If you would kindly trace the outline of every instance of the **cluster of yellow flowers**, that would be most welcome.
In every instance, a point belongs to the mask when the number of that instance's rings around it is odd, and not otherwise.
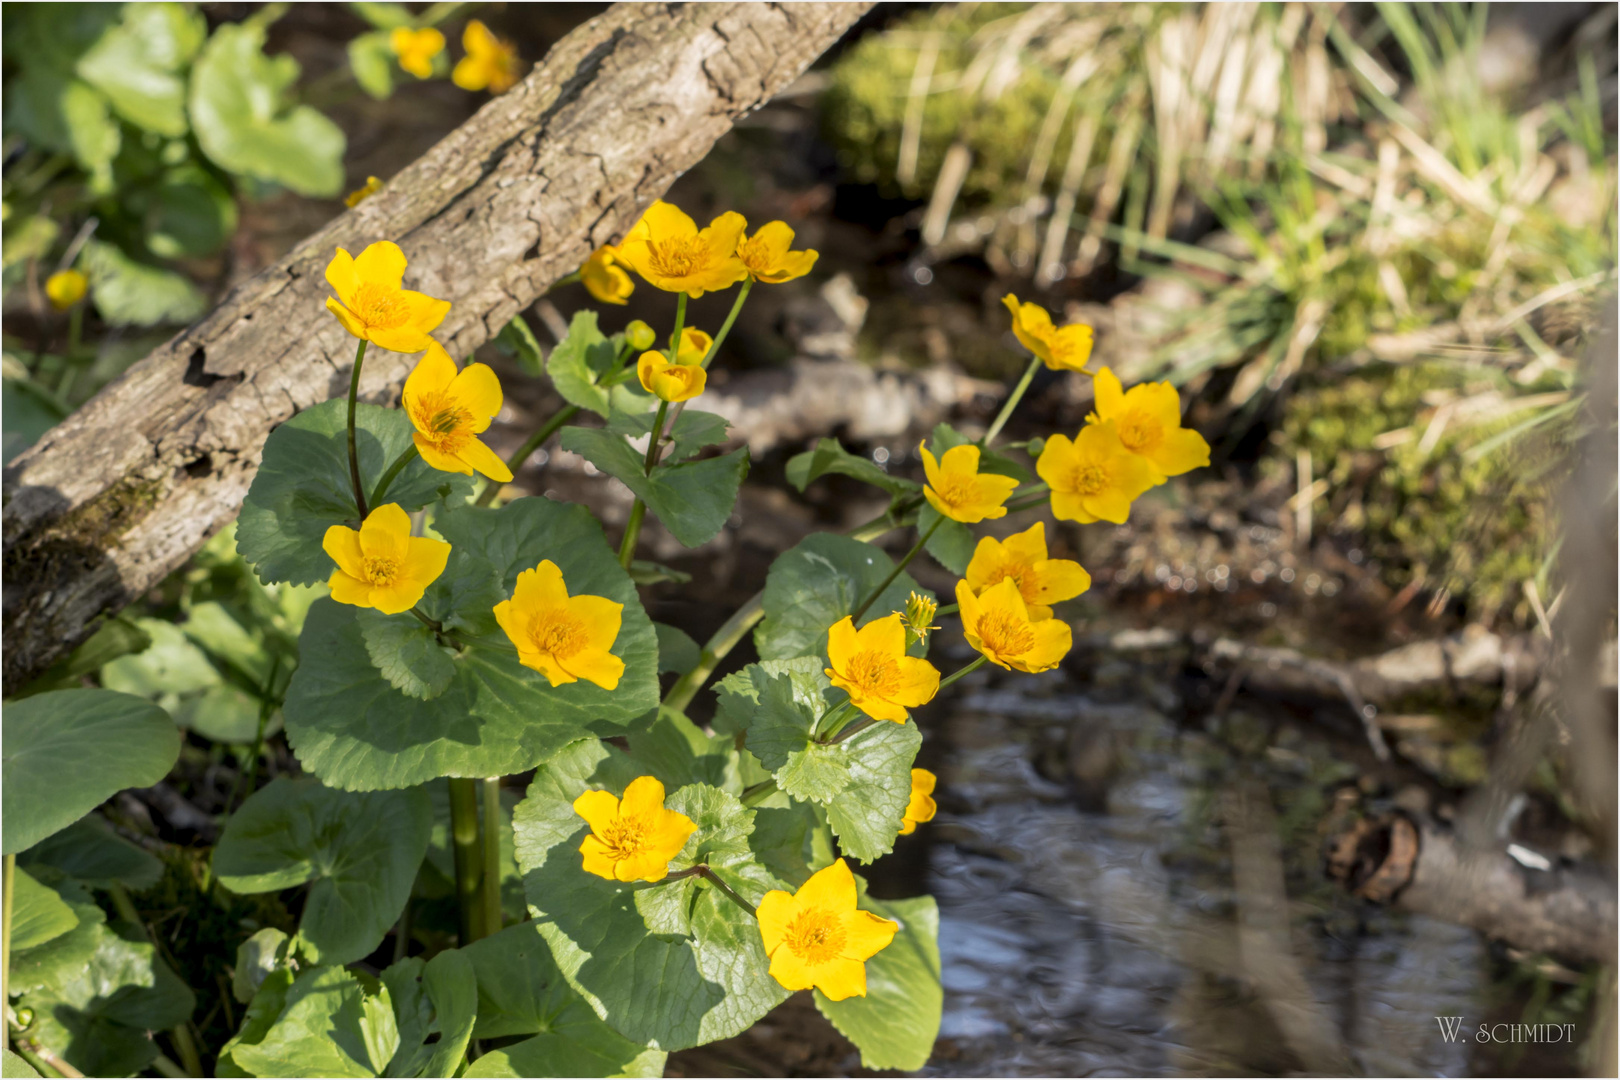
[[[456,86],[469,91],[487,90],[493,94],[503,93],[518,81],[518,57],[514,45],[495,36],[480,20],[472,19],[463,30],[462,41],[465,54],[452,71],[451,78]],[[415,28],[402,26],[391,30],[389,43],[402,69],[419,79],[428,79],[434,74],[434,60],[445,50],[446,40],[442,32],[432,27]]]

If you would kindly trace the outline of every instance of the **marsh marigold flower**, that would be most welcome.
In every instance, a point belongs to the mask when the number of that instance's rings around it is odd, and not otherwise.
[[[937,693],[940,674],[927,660],[906,656],[906,633],[903,617],[895,612],[856,631],[852,617],[846,617],[831,627],[828,633],[828,667],[825,672],[835,686],[846,691],[852,704],[873,719],[905,723],[908,709],[927,703]]]
[[[478,19],[469,20],[463,32],[462,41],[466,54],[456,65],[452,72],[452,80],[456,86],[469,91],[487,90],[496,95],[503,93],[518,81],[518,57],[514,46],[496,36]]]
[[[400,247],[387,240],[369,245],[357,259],[339,247],[324,274],[339,297],[327,299],[326,306],[351,334],[393,351],[411,354],[426,349],[432,339],[427,335],[441,323],[450,309],[450,302],[401,288],[407,261]]]
[[[1111,420],[1086,425],[1073,440],[1061,434],[1050,436],[1037,462],[1037,473],[1052,487],[1051,507],[1058,519],[1088,523],[1103,520],[1118,524],[1127,520],[1131,503],[1156,482],[1153,469],[1148,460],[1129,451],[1122,443]]]
[[[1072,645],[1072,633],[1067,623],[1058,619],[1032,620],[1017,585],[1008,578],[976,595],[966,581],[958,581],[956,595],[965,636],[969,644],[992,662],[1006,669],[1037,673],[1055,668]]]
[[[811,876],[794,894],[771,889],[758,905],[757,918],[765,950],[771,961],[769,972],[786,990],[819,989],[829,1000],[838,1001],[867,994],[865,962],[889,945],[898,929],[896,922],[857,908],[858,898],[854,877],[842,858]]]
[[[741,239],[737,248],[737,256],[756,280],[767,283],[781,283],[804,276],[813,268],[819,253],[814,250],[790,251],[795,231],[781,221],[773,221],[759,228],[753,236]]]
[[[389,40],[390,46],[402,69],[420,79],[430,78],[433,73],[433,59],[444,50],[446,42],[443,34],[434,28],[413,29],[401,26],[392,29]]]
[[[650,207],[618,247],[618,257],[653,286],[670,292],[685,292],[695,299],[707,291],[723,290],[747,277],[749,270],[736,255],[738,242],[747,224],[743,216],[731,211],[716,218],[709,227],[699,230],[692,218],[674,206],[659,199]]]
[[[345,205],[352,209],[382,189],[383,183],[380,179],[374,176],[368,176],[365,184],[351,192],[344,199]]]
[[[1003,504],[1019,483],[1013,478],[979,471],[980,449],[976,445],[967,444],[950,448],[937,460],[924,443],[919,445],[927,482],[923,493],[929,504],[943,516],[959,522],[971,524],[1004,516],[1007,511]]]
[[[706,371],[701,365],[713,343],[712,337],[705,332],[691,327],[682,329],[676,362],[670,363],[663,352],[651,351],[643,353],[638,359],[637,374],[643,388],[665,402],[682,402],[695,397],[702,393],[706,385]]]
[[[594,298],[603,303],[623,305],[634,290],[634,284],[627,272],[616,263],[616,249],[610,245],[603,245],[594,252],[580,268],[581,281]]]
[[[634,779],[626,788],[622,800],[603,790],[586,790],[573,803],[574,811],[587,822],[592,830],[580,846],[584,871],[611,880],[625,882],[641,880],[655,882],[667,877],[669,863],[682,849],[697,826],[689,817],[664,807],[665,789],[661,782],[649,775]]]
[[[410,516],[398,505],[390,503],[371,510],[358,531],[338,524],[327,529],[322,547],[338,566],[329,579],[332,599],[340,603],[376,609],[388,615],[407,611],[420,601],[427,587],[444,572],[452,545],[439,540],[411,536]]]
[[[900,835],[911,835],[915,830],[917,825],[931,821],[937,812],[937,807],[932,795],[937,783],[937,777],[928,770],[913,768],[911,772],[911,794],[899,831]]]
[[[1061,328],[1055,327],[1049,313],[1042,306],[1032,303],[1020,303],[1014,294],[1009,293],[1002,300],[1013,316],[1012,328],[1017,339],[1051,370],[1082,371],[1092,352],[1093,332],[1091,327],[1083,324],[1072,324]]]
[[[442,346],[430,339],[428,350],[407,379],[403,390],[403,406],[415,429],[413,440],[424,461],[435,469],[471,475],[475,470],[498,482],[509,482],[513,477],[505,462],[478,438],[501,408],[502,393],[498,378],[489,366],[474,362],[458,372],[456,364]]]
[[[1156,482],[1209,464],[1209,445],[1198,432],[1182,428],[1179,396],[1173,386],[1165,382],[1140,384],[1124,392],[1121,381],[1105,366],[1097,374],[1094,381],[1095,403],[1091,421],[1112,421],[1121,442],[1127,450],[1146,459],[1153,468]]]
[[[610,691],[616,688],[625,669],[623,661],[609,651],[620,630],[623,604],[593,594],[569,597],[561,570],[548,559],[535,568],[518,574],[513,597],[496,605],[493,612],[500,626],[517,648],[521,664],[543,673],[553,687],[584,679]]]
[[[1049,558],[1042,522],[1036,522],[1030,528],[1003,541],[990,537],[981,538],[967,567],[964,578],[976,595],[1003,580],[1013,580],[1026,604],[1030,618],[1037,621],[1051,618],[1051,605],[1077,596],[1089,589],[1091,582],[1089,573],[1075,561]]]
[[[44,291],[53,308],[59,311],[66,311],[80,302],[87,293],[88,280],[85,274],[78,270],[70,268],[58,271],[50,275],[44,284]]]

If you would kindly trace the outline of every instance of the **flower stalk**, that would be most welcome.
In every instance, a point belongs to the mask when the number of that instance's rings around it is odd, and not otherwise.
[[[15,854],[7,854],[3,860],[3,883],[0,887],[0,893],[3,897],[0,914],[0,1048],[10,1049],[9,964],[10,960],[12,933],[14,888],[16,858]]]
[[[664,698],[664,704],[673,710],[684,711],[719,663],[763,617],[763,593],[756,593],[722,625],[702,648],[698,663],[689,671],[678,679]]]
[[[857,621],[899,576],[914,558],[921,552],[945,519],[943,515],[937,516],[935,520],[912,547],[871,594],[867,596],[851,615]]]
[[[368,505],[362,483],[358,459],[356,435],[356,422],[357,400],[363,363],[368,343],[367,339],[361,337],[352,371],[348,397],[347,418],[347,446],[351,480],[359,515],[362,520],[369,514]]]
[[[751,276],[744,280],[733,304],[718,333],[713,340],[700,365],[706,369],[710,363],[716,356],[725,341],[747,298],[755,279]]]
[[[483,853],[479,837],[479,813],[476,780],[452,777],[448,779],[450,795],[451,832],[460,935],[463,946],[486,936],[485,922],[479,900],[483,877]]]
[[[403,468],[419,455],[416,445],[412,442],[398,455],[385,472],[373,492],[370,501],[371,505],[382,505],[389,488]]]
[[[984,436],[979,441],[980,447],[988,447],[1001,431],[1030,385],[1035,374],[1042,362],[1039,356],[1034,356],[1028,366]]]
[[[482,782],[483,805],[482,832],[482,909],[486,936],[498,933],[503,927],[500,890],[500,840],[501,812],[499,795],[500,789],[500,777],[491,777]]]

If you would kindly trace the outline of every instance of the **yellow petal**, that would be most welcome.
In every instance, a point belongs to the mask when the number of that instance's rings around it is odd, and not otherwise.
[[[795,898],[801,908],[819,907],[839,911],[854,909],[857,903],[857,892],[853,876],[843,859],[839,859],[812,875],[797,891]]]
[[[985,536],[978,541],[963,577],[970,587],[976,591],[985,587],[993,576],[1001,570],[1007,561],[1007,556],[1000,541],[993,537]]]
[[[613,823],[618,819],[620,800],[609,792],[600,790],[587,790],[577,797],[572,804],[574,811],[587,822],[593,832],[600,834],[606,833]]]
[[[626,668],[623,660],[604,649],[587,648],[563,661],[558,661],[559,665],[576,677],[593,683],[607,690],[615,690]]]
[[[638,358],[637,369],[638,378],[644,390],[650,393],[654,393],[653,379],[668,365],[667,359],[662,353],[654,351],[646,351]]]
[[[457,366],[446,350],[436,341],[430,341],[427,350],[415,366],[406,381],[402,395],[406,402],[416,401],[430,394],[444,391],[457,380]]]
[[[409,325],[404,325],[399,327],[390,329],[368,327],[366,334],[369,340],[380,347],[395,352],[407,354],[419,352],[427,348],[432,339],[425,331]]]
[[[618,880],[626,882],[639,880],[652,882],[661,881],[668,873],[668,858],[651,851],[642,851],[619,860],[615,867],[615,875]]]
[[[865,996],[867,987],[865,967],[863,962],[841,958],[837,958],[817,967],[815,971],[815,986],[831,1001],[841,1001],[851,997]]]
[[[522,571],[515,582],[514,601],[519,610],[527,615],[565,606],[568,601],[566,586],[560,569],[551,560],[543,560],[535,569]]]
[[[578,681],[576,677],[563,669],[549,653],[535,651],[532,645],[519,644],[520,664],[544,674],[553,688],[558,686]]]
[[[728,211],[713,220],[708,228],[703,231],[703,237],[708,248],[716,260],[723,260],[734,256],[740,239],[747,225],[746,220],[742,215],[733,211]]]
[[[1071,560],[1055,559],[1045,559],[1034,565],[1036,581],[1035,600],[1043,604],[1052,604],[1068,600],[1080,595],[1090,588],[1091,580],[1089,573],[1078,563]]]
[[[346,305],[351,302],[354,292],[361,283],[362,279],[356,268],[355,261],[348,251],[342,248],[337,248],[325,271],[325,279],[337,294],[342,303]],[[331,300],[327,304],[331,308]]]
[[[682,331],[680,346],[677,355],[677,363],[690,365],[701,364],[713,344],[713,338],[704,331],[686,326]]]
[[[974,444],[963,444],[951,448],[942,455],[940,461],[941,472],[946,476],[971,476],[978,472],[980,449]]]
[[[935,790],[937,783],[937,776],[928,770],[914,767],[911,772],[913,794],[929,795]]]
[[[841,954],[846,960],[865,961],[890,944],[899,928],[897,923],[867,911],[857,910],[850,913],[844,924],[847,936]]]
[[[413,441],[420,455],[429,466],[437,470],[471,475],[474,471],[471,464],[454,455],[449,454],[439,449],[423,436],[419,431],[413,434]]]
[[[368,331],[365,324],[334,298],[328,297],[325,302],[328,310],[337,317],[346,330],[357,338],[368,339]]]
[[[504,460],[483,442],[475,438],[470,440],[461,447],[459,457],[464,464],[496,482],[507,483],[513,479],[513,475]]]
[[[794,230],[783,221],[772,221],[760,227],[749,240],[750,245],[765,256],[762,265],[765,269],[773,269],[778,262],[789,253],[795,236]]]
[[[1063,490],[1074,467],[1076,457],[1074,445],[1066,435],[1054,434],[1048,438],[1041,454],[1037,461],[1037,474],[1055,490]]]
[[[567,601],[569,612],[584,621],[589,646],[606,651],[615,642],[621,626],[623,605],[604,597],[589,594],[572,597]]]
[[[409,312],[409,325],[426,335],[436,329],[444,320],[452,306],[450,301],[431,297],[426,294],[409,290],[401,290],[399,296],[407,305]]]
[[[359,546],[366,556],[374,558],[390,558],[402,564],[408,557],[411,525],[409,516],[398,504],[390,503],[372,509],[359,531]]]
[[[771,954],[769,973],[783,987],[791,991],[806,990],[816,985],[816,979],[808,966],[790,947],[780,947]]]
[[[1072,632],[1070,626],[1062,620],[1050,619],[1032,624],[1032,630],[1035,635],[1035,645],[1021,657],[1018,666],[1023,670],[1034,674],[1055,668],[1072,647]]]
[[[859,650],[873,650],[887,657],[896,657],[904,654],[906,641],[903,616],[896,613],[878,619],[874,619],[857,632]]]
[[[983,609],[978,600],[975,592],[966,581],[959,580],[954,591],[958,605],[960,618],[966,628],[975,627],[981,616]]]
[[[1202,435],[1195,431],[1180,428],[1167,434],[1163,443],[1149,459],[1164,476],[1177,476],[1197,468],[1209,466],[1209,447]]]
[[[691,835],[697,831],[698,826],[692,819],[677,811],[665,809],[657,814],[658,820],[650,841],[651,845],[667,859],[672,859],[684,848]]]
[[[636,818],[652,815],[663,809],[665,790],[663,785],[656,777],[648,775],[633,780],[626,788],[620,806],[621,817]]]
[[[851,617],[847,616],[828,629],[828,658],[831,666],[840,671],[845,670],[849,661],[860,649],[859,638]]]
[[[351,576],[340,569],[333,572],[328,581],[332,599],[337,602],[355,606],[372,607],[370,598],[371,586],[368,582]]]
[[[452,72],[452,82],[459,88],[472,92],[482,90],[489,85],[489,75],[487,66],[472,55],[467,55],[457,62]]]
[[[451,544],[436,539],[412,537],[408,543],[408,552],[401,569],[401,579],[409,581],[423,590],[444,572],[451,549]]]
[[[616,880],[616,861],[608,855],[609,849],[595,834],[585,836],[579,850],[583,857],[582,868],[588,873],[610,880]]]
[[[875,720],[881,720],[904,724],[908,717],[905,707],[893,701],[871,695],[858,685],[847,681],[839,677],[833,677],[834,685],[844,690],[849,694],[851,703],[864,714]]]
[[[799,278],[809,273],[813,268],[819,257],[817,250],[810,249],[804,251],[788,253],[779,260],[773,270],[757,275],[760,281],[768,283],[780,283]]]
[[[671,238],[696,236],[698,230],[694,220],[674,205],[658,199],[647,210],[640,221],[645,227],[647,237],[653,240],[661,241]]]
[[[792,895],[782,890],[770,890],[758,904],[756,917],[766,955],[773,955],[783,940],[790,922],[798,912],[798,907]]]
[[[382,241],[369,245],[354,262],[354,269],[361,282],[379,285],[390,290],[400,290],[403,273],[407,266],[407,260],[402,250],[391,241]]]
[[[1093,345],[1093,335],[1091,327],[1081,324],[1075,324],[1053,330],[1046,342],[1050,357],[1043,357],[1047,367],[1053,370],[1083,371],[1091,356]]]
[[[1075,521],[1084,524],[1094,523],[1099,518],[1087,511],[1084,499],[1076,493],[1054,490],[1051,499],[1051,506],[1054,517],[1060,520]]]
[[[1020,562],[1032,565],[1048,558],[1048,550],[1044,532],[1044,522],[1037,521],[1028,530],[1009,536],[1005,542],[1005,549],[1008,555]]]
[[[899,661],[901,684],[892,696],[895,702],[908,708],[916,708],[932,700],[938,690],[941,674],[927,661],[919,658],[903,657]]]
[[[923,462],[927,487],[938,488],[941,483],[941,475],[939,465],[935,457],[927,447],[926,442],[921,442],[918,447]]]
[[[356,530],[340,525],[335,525],[328,528],[323,538],[322,548],[334,561],[340,570],[356,578],[363,576],[364,554],[360,545],[360,536]]]
[[[1128,519],[1132,498],[1118,488],[1111,487],[1098,493],[1082,497],[1084,511],[1097,519],[1115,524],[1122,524]]]
[[[531,648],[527,641],[526,620],[513,600],[504,600],[494,606],[493,613],[498,624],[512,642],[522,650]]]
[[[371,606],[377,610],[386,614],[399,614],[409,610],[420,601],[425,590],[425,586],[409,579],[398,579],[393,584],[373,586],[370,594]]]
[[[482,423],[473,427],[474,433],[483,431],[491,418],[500,411],[503,397],[499,379],[490,367],[482,363],[472,363],[460,372],[449,386],[448,394]]]

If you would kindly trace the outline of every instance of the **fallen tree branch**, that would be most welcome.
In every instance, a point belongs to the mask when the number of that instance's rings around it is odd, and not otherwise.
[[[1519,858],[1498,847],[1469,850],[1447,831],[1398,813],[1377,820],[1359,819],[1329,841],[1328,873],[1356,896],[1477,929],[1488,936],[1532,952],[1542,952],[1577,961],[1612,962],[1617,947],[1616,886],[1613,874],[1595,867],[1569,867],[1522,850]]]
[[[620,4],[566,36],[518,87],[491,102],[368,200],[308,239],[281,261],[234,289],[211,314],[158,348],[17,459],[4,473],[4,688],[9,694],[91,633],[99,617],[118,610],[170,573],[237,514],[271,428],[345,389],[353,342],[325,312],[322,270],[338,245],[355,252],[380,238],[398,241],[412,260],[406,284],[454,304],[438,336],[454,356],[465,357],[601,244],[619,239],[646,207],[741,117],[790,83],[871,5],[864,3],[711,3],[682,5]],[[410,358],[374,349],[361,390],[371,401],[391,397],[410,367]]]

